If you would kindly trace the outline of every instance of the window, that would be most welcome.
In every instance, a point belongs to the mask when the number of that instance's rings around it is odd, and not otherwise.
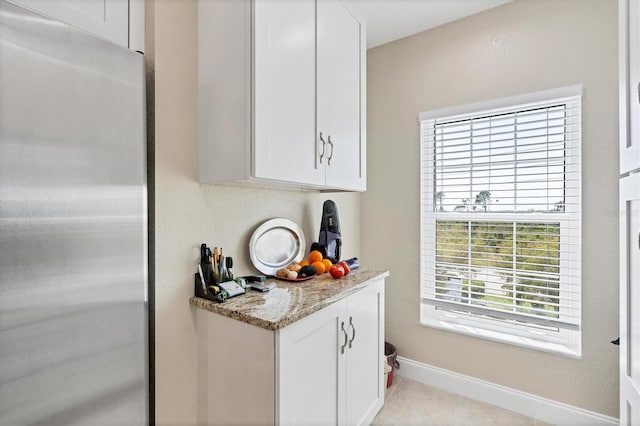
[[[566,88],[453,109],[429,112],[420,114],[421,136],[421,323],[429,326],[577,357],[581,354],[580,334],[581,316],[580,293],[581,173],[580,168],[581,86]]]

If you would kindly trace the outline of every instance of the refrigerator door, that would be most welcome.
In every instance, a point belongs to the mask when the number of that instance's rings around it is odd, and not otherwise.
[[[145,81],[143,56],[81,32],[64,24],[49,20],[6,1],[0,0],[0,424],[140,425],[148,422],[147,204],[146,187]]]

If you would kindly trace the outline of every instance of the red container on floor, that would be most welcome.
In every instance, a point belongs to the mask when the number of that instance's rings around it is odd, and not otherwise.
[[[385,342],[385,355],[387,359],[387,364],[391,367],[391,371],[388,373],[387,380],[387,388],[393,384],[393,380],[394,370],[400,366],[397,360],[396,361],[397,355],[397,350],[395,346],[391,343]]]
[[[393,367],[389,365],[390,369],[386,375],[387,379],[386,388],[388,388],[392,386],[393,382]]]

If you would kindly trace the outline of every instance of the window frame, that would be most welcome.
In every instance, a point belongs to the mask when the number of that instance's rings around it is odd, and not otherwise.
[[[421,266],[420,283],[420,321],[422,325],[563,355],[576,358],[581,358],[581,188],[582,184],[581,165],[581,105],[582,85],[567,87],[421,113],[419,117],[420,133],[420,253]],[[433,150],[436,137],[426,135],[423,127],[438,120],[461,120],[554,105],[552,104],[566,104],[566,108],[577,108],[577,122],[566,124],[569,129],[566,133],[573,133],[577,136],[566,141],[568,151],[577,153],[577,162],[569,162],[565,176],[578,176],[578,183],[565,188],[565,199],[577,199],[576,203],[565,203],[565,211],[561,213],[547,212],[439,212],[437,208],[435,182],[436,169],[433,164],[425,164],[425,149]],[[436,220],[449,220],[473,222],[539,222],[560,224],[560,293],[574,292],[575,296],[570,302],[570,308],[577,311],[577,318],[571,326],[552,328],[487,318],[477,314],[454,312],[450,305],[435,298],[436,285],[435,281],[436,255],[435,246],[430,250],[425,246],[430,242],[435,245]],[[575,250],[567,251],[561,248],[569,242],[575,244]],[[560,319],[564,320],[560,310]]]

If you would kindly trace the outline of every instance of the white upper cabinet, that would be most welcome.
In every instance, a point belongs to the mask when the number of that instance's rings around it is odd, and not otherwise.
[[[138,11],[145,6],[142,0],[10,0],[15,3],[54,19],[58,20],[107,40],[111,41],[124,47],[130,47],[136,50],[143,50],[141,45],[131,47],[129,41],[130,24],[129,5],[130,1],[134,14],[132,21],[136,23],[135,29],[136,37],[143,37],[143,28],[141,31],[138,24],[141,17],[141,24],[144,25],[144,16]]]
[[[331,187],[341,187],[356,190],[365,190],[364,167],[365,152],[364,133],[364,99],[363,95],[364,81],[364,30],[363,25],[340,0],[322,0],[317,2],[317,89],[318,95],[317,112],[318,132],[323,134],[319,149],[325,154],[322,160],[326,167],[326,186]]]
[[[620,120],[620,171],[622,175],[640,168],[640,1],[619,0],[619,59],[620,106],[619,110]]]
[[[314,141],[316,121],[316,100],[315,5],[313,1],[288,0],[257,0],[254,7],[254,58],[254,96],[255,108],[254,127],[255,177],[315,185],[324,185],[324,170],[318,166]]]
[[[204,183],[243,182],[273,183],[308,188],[364,191],[366,186],[366,155],[364,123],[365,78],[365,31],[363,22],[349,3],[337,0],[198,0],[198,13],[200,181]]]

